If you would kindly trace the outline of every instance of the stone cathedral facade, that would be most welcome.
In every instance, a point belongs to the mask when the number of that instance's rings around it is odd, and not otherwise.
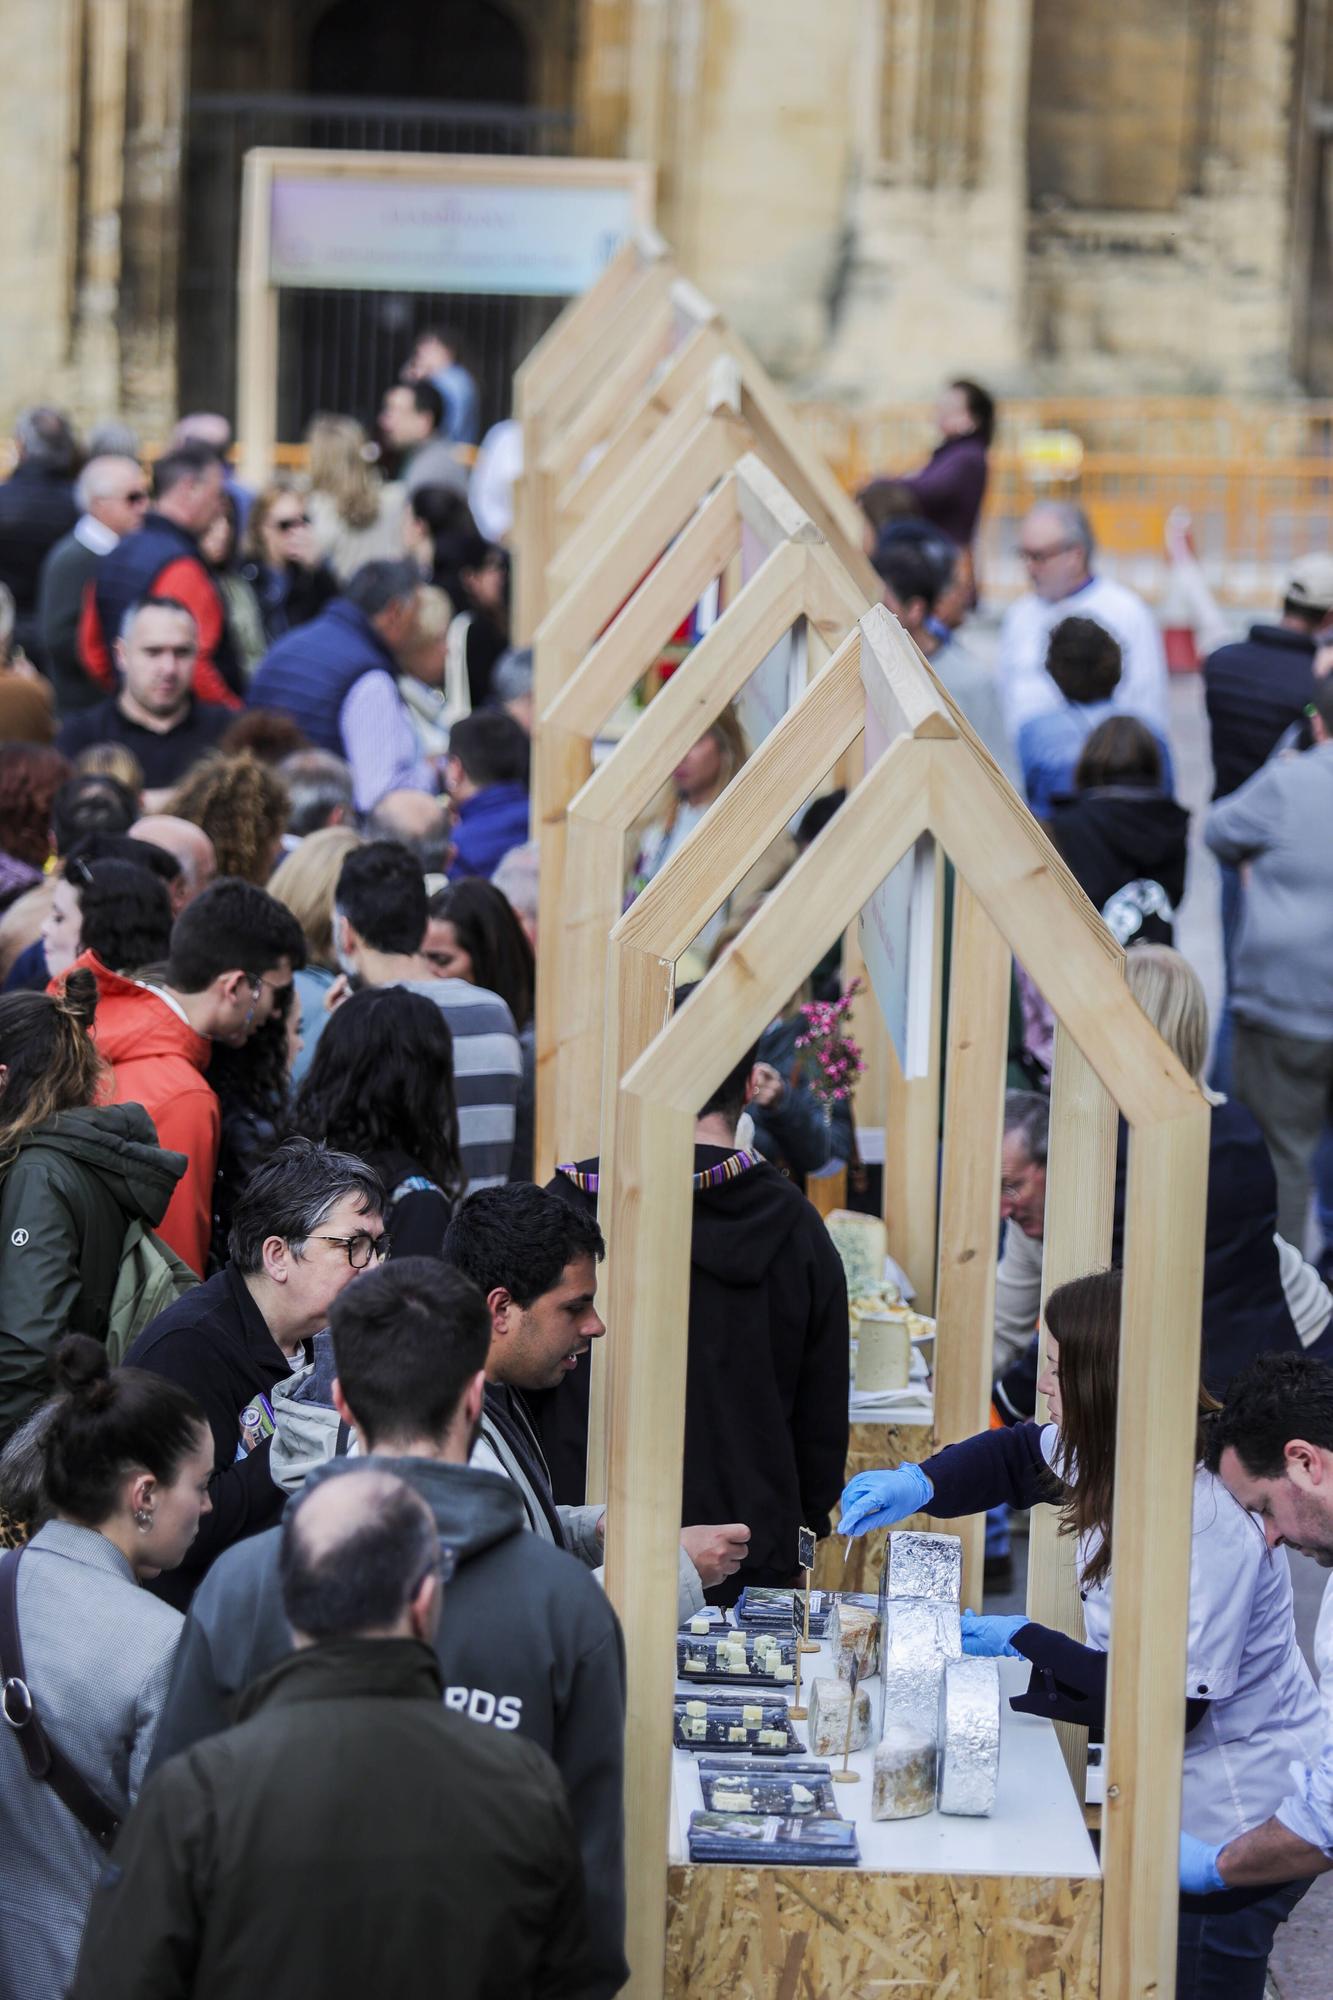
[[[652,159],[659,170],[659,220],[683,268],[723,307],[796,391],[871,405],[929,394],[943,372],[975,372],[1007,392],[1333,393],[1333,176],[1333,0],[692,0],[5,0],[0,129],[6,199],[0,207],[0,419],[38,395],[66,401],[81,415],[119,410],[155,437],[181,402],[229,407],[233,376],[236,185],[246,144],[302,143],[467,151],[590,152]],[[477,321],[478,337],[502,350],[500,380],[534,330],[531,311]],[[299,337],[326,339],[310,306]]]

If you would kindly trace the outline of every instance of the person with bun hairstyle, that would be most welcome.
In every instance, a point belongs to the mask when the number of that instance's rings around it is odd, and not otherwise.
[[[21,991],[0,997],[0,1444],[49,1393],[49,1356],[61,1334],[78,1331],[104,1343],[127,1229],[136,1219],[150,1230],[158,1226],[186,1166],[183,1156],[159,1147],[153,1123],[141,1105],[97,1103],[107,1079],[89,1034],[98,1001],[93,974],[78,966],[69,973],[63,997]]]
[[[23,1550],[6,1554],[0,1568],[0,1649],[6,1677],[18,1673],[15,1650],[38,1725],[63,1764],[72,1767],[85,1790],[61,1793],[29,1769],[21,1726],[0,1731],[0,1992],[30,2000],[56,2000],[68,1990],[89,1905],[106,1862],[105,1848],[90,1826],[123,1820],[141,1789],[183,1623],[181,1615],[139,1586],[182,1560],[208,1508],[213,1445],[199,1407],[178,1384],[134,1369],[110,1369],[105,1348],[85,1335],[70,1334],[56,1347],[53,1373],[60,1393],[40,1438],[44,1497],[52,1514]],[[26,1712],[22,1692],[10,1682],[4,1697],[7,1720],[18,1723]],[[14,1608],[13,1629],[6,1632],[5,1601]]]

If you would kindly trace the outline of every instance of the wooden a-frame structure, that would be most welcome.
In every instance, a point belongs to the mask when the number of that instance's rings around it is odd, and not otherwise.
[[[677,1522],[680,1514],[693,1126],[697,1109],[920,834],[933,832],[957,868],[943,1173],[939,1313],[943,1340],[954,1320],[988,1343],[994,1276],[1009,950],[1021,955],[1059,1022],[1046,1240],[1047,1284],[1109,1261],[1116,1111],[1130,1127],[1116,1469],[1116,1610],[1109,1656],[1100,2000],[1139,2000],[1173,1990],[1176,1920],[1176,1867],[1209,1116],[1207,1102],[1122,985],[1118,950],[1043,835],[888,613],[874,609],[766,744],[773,810],[791,811],[809,789],[809,756],[788,774],[780,753],[823,703],[829,741],[853,726],[845,696],[850,661],[890,745],[696,991],[686,1012],[663,1023],[672,957],[639,941],[670,899],[676,938],[688,940],[718,901],[707,850],[733,840],[741,853],[760,837],[733,784],[651,889],[616,926],[611,970],[624,1053],[643,1047],[616,1089],[603,1142],[603,1219],[610,1241],[611,1382],[606,1584],[624,1624],[630,1668],[626,1788],[629,1942],[634,2000],[657,2000],[663,1981]],[[838,1917],[811,1904],[801,1920],[816,1927]]]
[[[732,559],[725,553],[712,568],[713,549],[726,547],[728,506],[712,506],[713,492],[747,453],[755,452],[807,513],[869,602],[878,597],[878,582],[858,543],[827,505],[828,473],[800,436],[768,424],[761,444],[746,413],[757,408],[737,363],[729,357],[713,365],[707,380],[686,397],[663,430],[671,433],[672,449],[665,456],[654,438],[635,460],[636,505],[611,526],[596,556],[548,613],[534,638],[534,694],[538,720],[534,735],[532,794],[534,832],[540,841],[540,903],[544,927],[559,913],[565,878],[564,822],[569,803],[592,771],[592,734],[561,729],[553,707],[588,655],[597,654],[591,680],[600,686],[609,658],[643,660],[645,637],[661,646]],[[537,1064],[536,1159],[539,1173],[554,1165],[555,967],[539,961],[536,1038]],[[679,416],[691,419],[679,440],[673,426]],[[706,520],[708,533],[687,534]],[[594,732],[607,718],[604,709],[592,726]]]
[[[739,553],[748,530],[753,568],[737,595],[633,726],[572,799],[567,812],[562,921],[543,934],[543,951],[554,954],[556,1025],[556,1146],[564,1160],[595,1152],[600,1139],[607,939],[623,908],[625,840],[688,749],[740,692],[750,676],[788,633],[798,628],[807,675],[818,671],[868,606],[860,587],[832,554],[813,522],[752,453],[739,461],[661,565],[660,575],[697,531],[708,538],[710,562]],[[651,665],[651,654],[611,658],[596,647],[547,713],[547,727],[588,737]],[[729,515],[727,542],[714,543],[715,516]]]

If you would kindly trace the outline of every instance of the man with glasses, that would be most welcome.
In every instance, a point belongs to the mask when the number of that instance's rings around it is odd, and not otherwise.
[[[1064,502],[1041,502],[1029,511],[1020,528],[1018,550],[1030,588],[1006,610],[1001,626],[999,645],[999,681],[1009,735],[1016,742],[1021,726],[1037,715],[1060,708],[1063,698],[1045,668],[1050,633],[1064,618],[1076,614],[1101,624],[1120,644],[1123,670],[1115,698],[1116,709],[1138,716],[1165,739],[1169,728],[1166,664],[1162,637],[1154,615],[1141,597],[1121,583],[1093,571],[1094,539],[1085,513]]]
[[[88,461],[75,486],[75,499],[82,511],[73,529],[53,546],[44,560],[39,581],[38,624],[61,718],[100,702],[105,691],[86,674],[79,652],[78,635],[85,597],[91,592],[103,559],[127,536],[141,528],[150,497],[147,480],[135,458],[104,454]]]
[[[273,1432],[272,1391],[306,1366],[315,1334],[327,1325],[332,1301],[362,1273],[376,1266],[384,1251],[383,1190],[374,1171],[359,1159],[303,1139],[290,1140],[253,1173],[234,1209],[227,1266],[158,1316],[133,1343],[125,1362],[180,1382],[195,1398],[207,1418],[214,1440],[213,1507],[183,1564],[150,1587],[183,1610],[210,1565],[224,1549],[274,1523],[284,1500],[269,1473],[269,1451]]]

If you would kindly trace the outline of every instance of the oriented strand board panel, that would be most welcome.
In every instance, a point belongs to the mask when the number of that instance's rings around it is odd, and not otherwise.
[[[880,1874],[822,1868],[783,1870],[712,1866],[674,1866],[669,1869],[665,1994],[668,2000],[900,2000],[1043,2000],[1096,2000],[1100,1944],[1101,1884],[1099,1879]]]

